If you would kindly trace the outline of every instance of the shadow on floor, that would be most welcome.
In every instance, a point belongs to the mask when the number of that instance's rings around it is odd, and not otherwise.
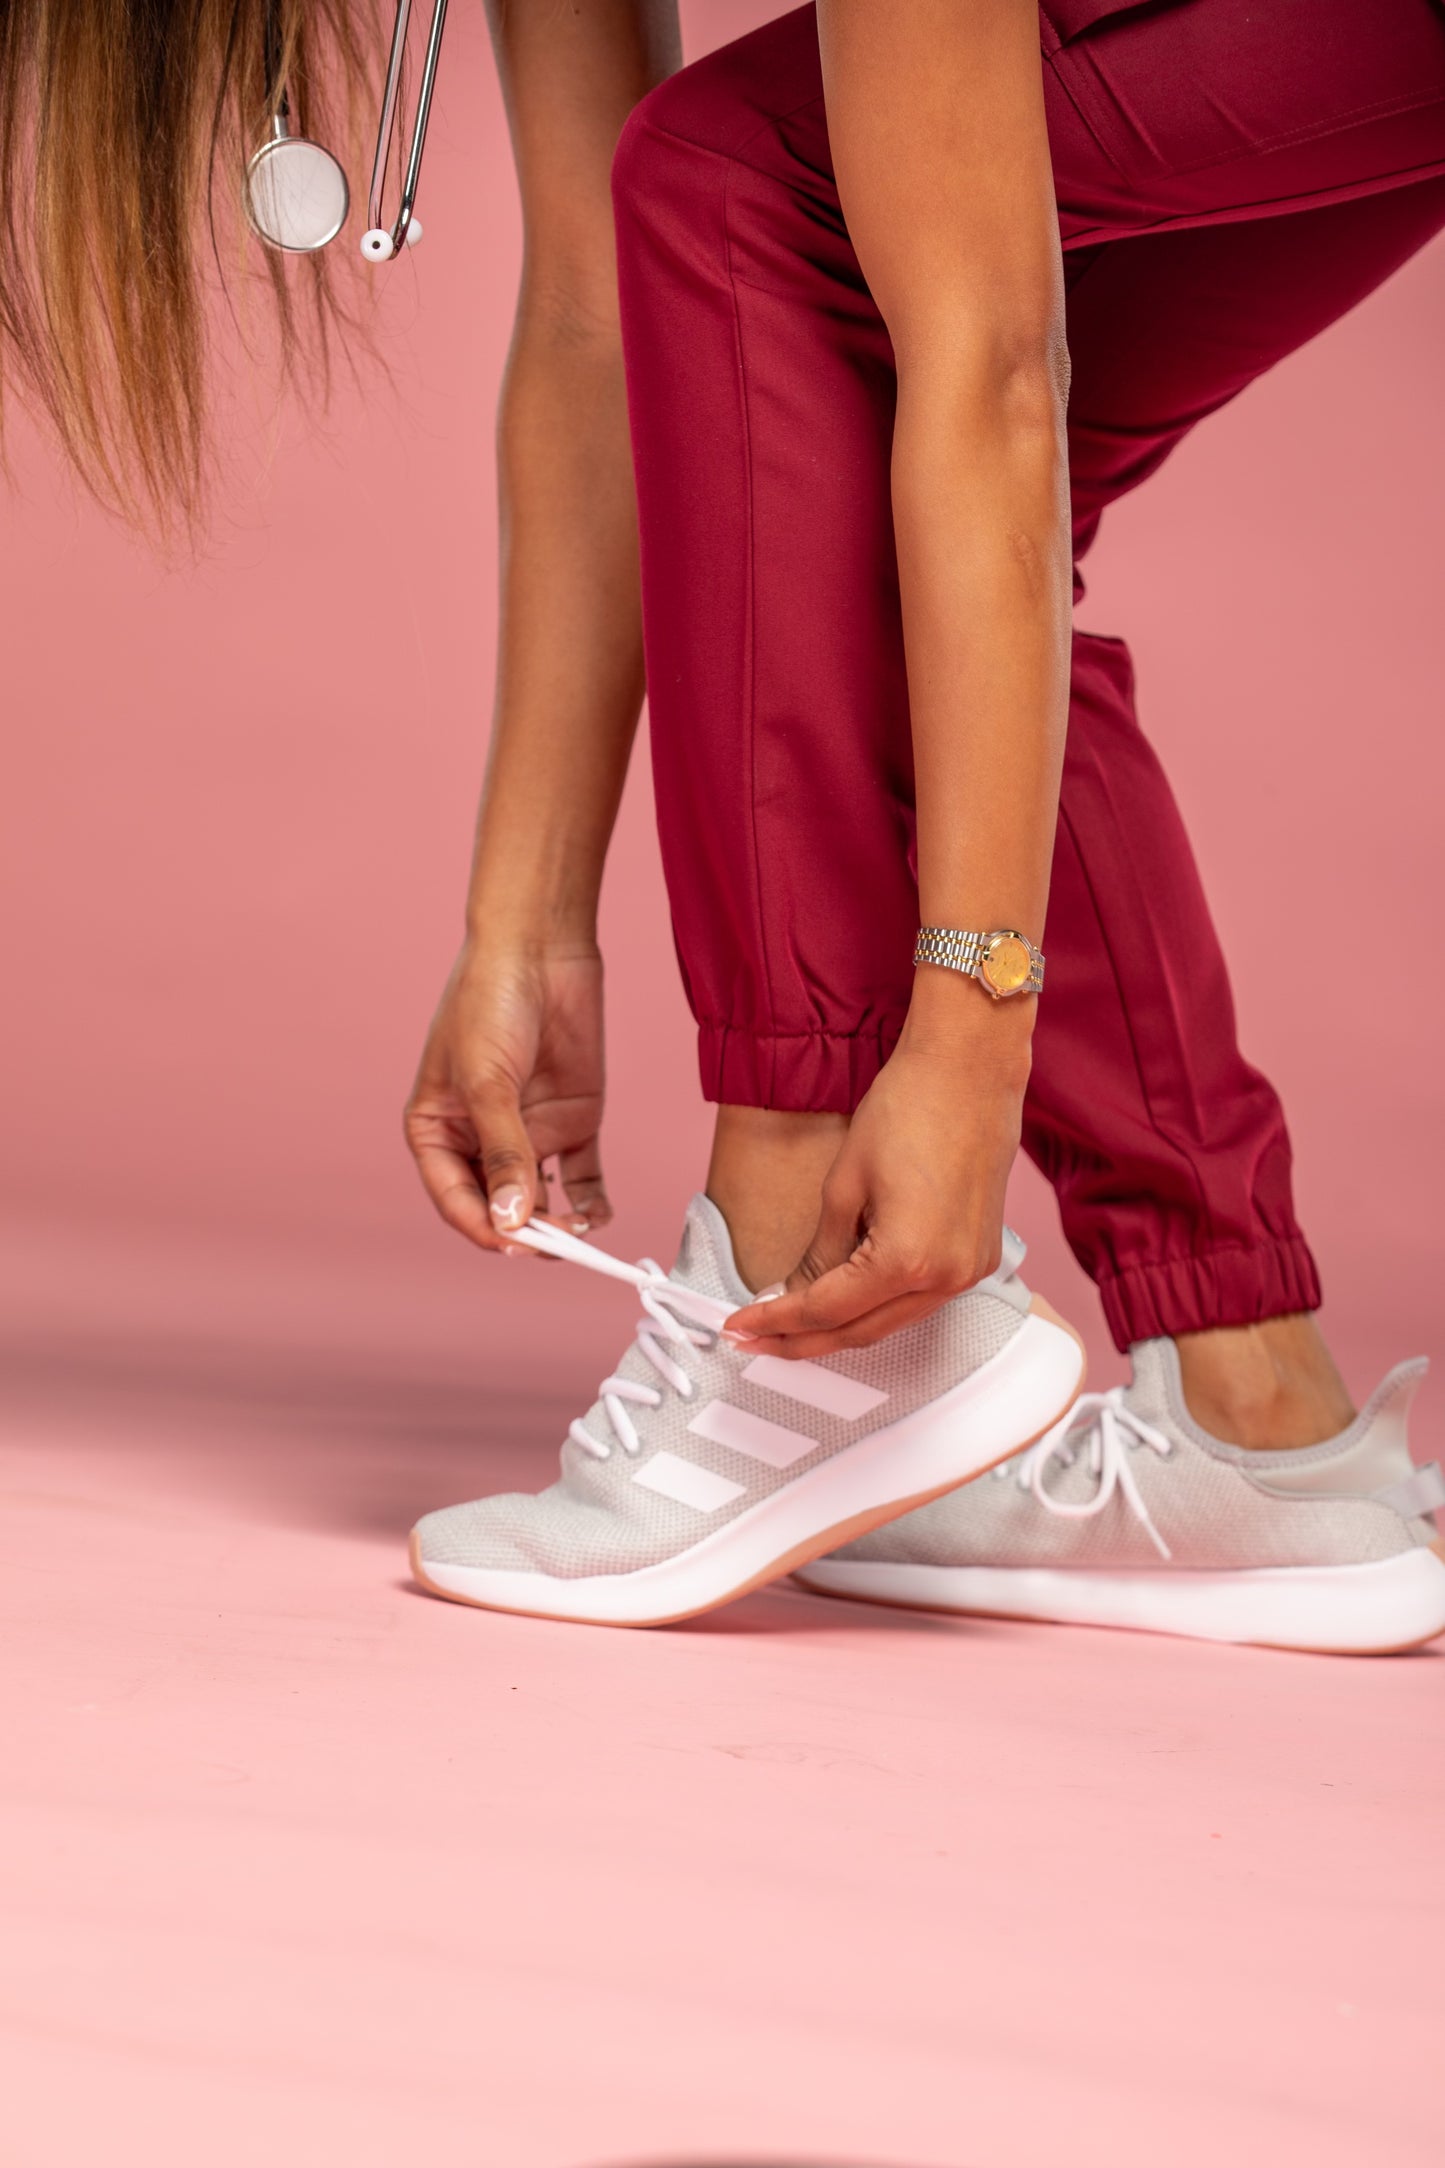
[[[177,1496],[225,1494],[253,1507],[269,1505],[277,1519],[364,1536],[402,1534],[428,1507],[490,1489],[538,1486],[546,1477],[582,1390],[555,1378],[539,1388],[520,1380],[428,1374],[402,1360],[323,1348],[78,1336],[0,1346],[4,1427],[17,1441],[55,1435],[102,1459],[109,1447],[165,1464]]]
[[[773,1638],[789,1634],[815,1636],[827,1632],[852,1633],[865,1629],[914,1635],[945,1634],[984,1638],[1018,1631],[1017,1622],[982,1619],[968,1621],[931,1613],[822,1597],[784,1580],[700,1616],[649,1629],[653,1633],[699,1637],[736,1638],[754,1636]],[[408,1578],[395,1581],[396,1592],[428,1604],[440,1600]],[[677,2168],[715,2168],[711,2162],[679,2163]],[[546,1620],[539,1622],[569,1632],[575,1628]],[[787,2168],[814,2168],[814,2163],[789,2163]],[[588,1629],[611,1633],[628,1630],[609,1628]],[[772,2168],[770,2163],[757,2163],[748,2168]]]

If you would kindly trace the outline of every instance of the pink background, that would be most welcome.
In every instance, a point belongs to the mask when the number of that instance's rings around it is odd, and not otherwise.
[[[342,393],[319,436],[295,416],[236,429],[226,514],[203,564],[171,574],[67,493],[19,431],[19,487],[1,531],[9,729],[3,836],[5,977],[12,1048],[0,1171],[7,1211],[75,1239],[282,1243],[480,1288],[479,1266],[431,1224],[397,1144],[397,1110],[456,936],[489,701],[494,635],[491,416],[516,273],[518,216],[482,25],[464,8],[450,34],[444,95],[429,156],[426,246],[374,283],[392,381]],[[1234,965],[1245,1046],[1281,1086],[1296,1137],[1302,1214],[1322,1260],[1330,1323],[1359,1386],[1390,1358],[1441,1343],[1431,1284],[1445,1193],[1434,933],[1441,806],[1445,427],[1439,377],[1445,256],[1437,246],[1364,307],[1187,442],[1166,471],[1105,523],[1082,621],[1132,640],[1144,714],[1183,799]],[[611,992],[609,1163],[624,1247],[667,1245],[705,1152],[687,1022],[675,981],[639,760],[612,867],[606,913]],[[1051,1202],[1024,1172],[1015,1207],[1050,1292],[1094,1333],[1093,1298],[1057,1244]],[[770,11],[713,3],[692,11],[707,43]]]
[[[480,1260],[432,1220],[399,1144],[401,1100],[457,934],[495,640],[491,418],[516,272],[518,214],[479,9],[456,9],[424,185],[425,247],[374,282],[391,380],[342,391],[323,429],[256,418],[260,394],[238,370],[226,511],[203,563],[173,572],[70,496],[21,425],[0,545],[8,730],[0,841],[6,1032],[0,1351],[9,1380],[2,1650],[44,1622],[44,1661],[7,1668],[5,1820],[20,2168],[83,2158],[102,2099],[109,2159],[191,2159],[304,2158],[392,2163],[423,2138],[503,2168],[767,2147],[932,2165],[1295,2159],[1425,2163],[1437,1990],[1429,1929],[1439,1663],[1377,1671],[1080,1634],[870,1619],[780,1594],[718,1627],[634,1642],[492,1620],[399,1597],[400,1537],[413,1513],[476,1489],[547,1480],[557,1437],[630,1326],[625,1302],[556,1270]],[[1234,965],[1246,1047],[1284,1090],[1333,1339],[1357,1392],[1403,1354],[1442,1351],[1439,934],[1445,530],[1445,247],[1435,246],[1361,310],[1208,425],[1103,531],[1083,621],[1133,642],[1144,712],[1188,813]],[[707,1146],[638,761],[607,888],[614,1247],[667,1256]],[[1085,1329],[1101,1381],[1120,1373],[1039,1180],[1021,1169],[1014,1204],[1039,1283]],[[693,50],[771,11],[695,0]],[[1439,1452],[1440,1386],[1429,1387],[1416,1454]],[[1345,1911],[1318,1917],[1321,1876]]]

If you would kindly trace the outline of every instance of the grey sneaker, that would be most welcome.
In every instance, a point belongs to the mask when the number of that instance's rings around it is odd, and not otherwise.
[[[726,1317],[753,1298],[737,1274],[725,1221],[710,1200],[698,1195],[689,1206],[680,1256],[670,1276],[649,1260],[634,1267],[535,1221],[526,1235],[532,1244],[638,1285],[644,1311],[635,1340],[563,1446],[560,1479],[538,1495],[502,1495],[428,1514],[412,1533],[411,1556],[417,1581],[436,1594],[488,1608],[597,1623],[660,1624],[712,1609],[988,1468],[1044,1433],[1071,1404],[1084,1374],[1081,1343],[1017,1278],[1023,1248],[1012,1235],[999,1273],[875,1347],[804,1362],[748,1353],[719,1338]]]
[[[1080,1624],[1098,1624],[1326,1652],[1383,1653],[1419,1645],[1445,1630],[1445,1556],[1431,1515],[1445,1503],[1445,1482],[1437,1466],[1414,1467],[1405,1437],[1408,1406],[1428,1364],[1422,1359],[1396,1367],[1345,1432],[1312,1448],[1265,1452],[1235,1448],[1204,1433],[1185,1408],[1174,1341],[1156,1338],[1133,1347],[1133,1384],[1082,1398],[1068,1419],[1032,1449],[964,1487],[798,1571],[798,1581],[814,1591],[941,1610]]]

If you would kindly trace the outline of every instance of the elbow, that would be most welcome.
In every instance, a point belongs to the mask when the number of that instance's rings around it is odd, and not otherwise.
[[[1013,440],[1064,442],[1070,373],[1067,345],[1061,327],[1055,335],[1051,329],[994,337],[979,354],[967,358],[961,368],[959,390],[968,403],[988,417],[997,433]]]
[[[989,535],[1003,550],[1033,600],[1067,593],[1069,510],[1067,426],[1068,357],[1063,335],[1045,334],[1004,339],[996,335],[928,351],[906,350],[898,356],[898,404],[893,447],[893,494],[896,529],[916,541],[920,534],[952,519],[956,537]]]
[[[1011,423],[1021,433],[1061,433],[1065,424],[1071,376],[1071,365],[1063,327],[1009,343],[996,358],[992,372],[994,397]]]
[[[956,425],[997,438],[1063,443],[1070,382],[1070,363],[1063,323],[1049,319],[1019,323],[958,321],[930,327],[926,335],[912,340],[895,340],[901,410],[913,408],[937,415],[945,409]]]
[[[526,266],[518,307],[518,333],[540,349],[579,354],[594,353],[608,355],[620,348],[621,334],[615,277],[599,276],[594,262]]]

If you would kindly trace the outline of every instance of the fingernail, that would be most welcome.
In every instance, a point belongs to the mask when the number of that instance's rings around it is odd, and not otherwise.
[[[785,1283],[777,1282],[769,1285],[759,1292],[754,1299],[756,1303],[768,1302],[781,1298],[786,1292]]]
[[[495,1193],[490,1200],[490,1215],[494,1225],[500,1229],[514,1228],[522,1224],[525,1217],[525,1192],[519,1185],[508,1185]]]
[[[591,1224],[590,1220],[584,1217],[576,1217],[570,1223],[570,1229],[574,1234],[583,1235],[590,1231]]]
[[[722,1339],[735,1348],[739,1348],[753,1341],[757,1336],[742,1332],[724,1329],[721,1335]]]

